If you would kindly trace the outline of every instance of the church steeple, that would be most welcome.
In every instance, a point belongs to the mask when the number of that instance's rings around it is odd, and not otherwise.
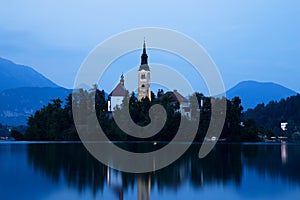
[[[146,64],[148,64],[148,56],[146,52],[146,43],[144,38],[143,51],[143,52],[141,56],[141,65]]]
[[[140,101],[144,98],[148,97],[151,102],[151,98],[150,81],[150,69],[148,65],[148,56],[146,52],[146,43],[144,38],[143,51],[141,57],[141,64],[138,71],[138,101]]]
[[[123,72],[120,78],[120,83],[123,87],[124,85],[124,77]]]

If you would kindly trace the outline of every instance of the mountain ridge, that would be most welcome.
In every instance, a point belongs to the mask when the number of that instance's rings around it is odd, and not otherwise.
[[[13,61],[0,57],[0,123],[10,125],[25,125],[27,122],[27,118],[31,115],[37,110],[41,109],[41,108],[49,103],[51,99],[59,98],[64,101],[68,94],[73,91],[59,86],[31,67],[13,62]]]
[[[48,103],[52,99],[59,98],[63,100],[73,91],[59,86],[32,68],[25,65],[17,64],[7,59],[0,57],[0,123],[11,125],[22,125],[26,124],[27,118],[37,110]],[[240,97],[245,111],[249,108],[253,108],[260,103],[267,103],[272,100],[277,101],[287,97],[296,95],[296,92],[281,85],[271,82],[260,82],[249,80],[240,82],[226,92],[227,99],[231,99],[236,96]]]
[[[32,68],[28,66],[14,63],[14,62],[7,59],[3,58],[0,57],[0,91],[7,89],[17,88],[22,87],[60,87],[52,81],[47,78],[43,75]]]
[[[290,89],[279,84],[271,82],[261,82],[250,80],[246,80],[248,81],[242,81],[227,91],[226,94],[227,98],[231,99],[236,96],[240,97],[242,101],[242,106],[244,107],[244,111],[248,109],[249,108],[253,108],[258,104],[263,103],[267,103],[272,100],[277,101],[287,97],[297,95],[297,92]]]

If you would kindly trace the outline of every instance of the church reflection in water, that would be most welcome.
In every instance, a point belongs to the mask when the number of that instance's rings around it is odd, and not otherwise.
[[[133,190],[135,199],[142,200],[150,200],[153,188],[159,192],[166,190],[176,191],[185,184],[187,183],[195,188],[201,188],[207,185],[217,184],[221,184],[225,185],[234,183],[237,187],[241,184],[245,167],[255,170],[258,174],[274,176],[300,184],[300,175],[296,166],[300,166],[300,149],[294,150],[300,146],[289,146],[288,144],[268,145],[260,145],[218,144],[210,154],[203,159],[197,158],[200,145],[192,145],[190,149],[179,159],[176,162],[165,168],[151,173],[138,174],[124,173],[114,170],[100,163],[89,154],[81,144],[51,144],[29,144],[27,147],[27,155],[28,161],[34,170],[46,175],[51,180],[57,182],[61,180],[66,181],[68,185],[80,191],[89,189],[94,196],[105,189],[111,191],[117,199],[123,199],[126,192]]]
[[[108,188],[117,196],[119,200],[123,200],[124,199],[123,194],[124,196],[123,188],[122,177],[114,170],[110,168],[107,168],[107,180]],[[151,184],[151,177],[149,176],[144,177],[142,176],[138,176],[137,179],[137,199],[140,200],[150,200]]]

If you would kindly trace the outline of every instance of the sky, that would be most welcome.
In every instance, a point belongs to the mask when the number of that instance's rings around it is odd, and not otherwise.
[[[28,65],[59,85],[68,88],[72,88],[78,70],[83,61],[97,45],[113,35],[132,29],[146,27],[158,27],[172,29],[183,33],[192,38],[204,48],[216,64],[222,76],[226,90],[245,80],[254,80],[264,82],[274,82],[294,90],[300,92],[299,76],[300,72],[300,44],[299,40],[300,30],[300,1],[296,0],[281,1],[277,0],[268,0],[264,1],[258,0],[247,1],[241,0],[219,0],[163,1],[159,0],[143,1],[134,0],[130,1],[119,1],[111,0],[107,1],[95,0],[80,1],[76,0],[45,1],[35,0],[12,0],[0,2],[0,57],[6,58],[20,64]],[[124,59],[124,66],[137,66],[140,61],[140,53],[136,53],[137,59]],[[149,61],[157,59],[160,55],[156,52],[148,51]],[[117,81],[124,68],[116,69],[113,79]],[[103,88],[110,90],[111,83]]]

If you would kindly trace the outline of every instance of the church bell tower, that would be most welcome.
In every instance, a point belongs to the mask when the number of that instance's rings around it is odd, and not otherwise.
[[[151,102],[151,98],[150,81],[150,69],[148,65],[148,57],[146,51],[146,44],[144,39],[143,50],[143,52],[141,56],[141,64],[138,71],[138,101],[140,101],[144,98],[148,97]]]

